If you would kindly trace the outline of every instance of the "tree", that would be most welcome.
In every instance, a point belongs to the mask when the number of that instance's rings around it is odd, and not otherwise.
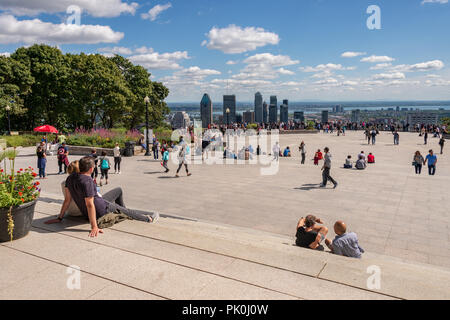
[[[22,47],[16,50],[11,56],[11,58],[25,65],[28,69],[34,79],[30,93],[24,96],[24,103],[28,110],[24,118],[22,123],[30,130],[38,124],[48,123],[60,127],[64,125],[64,113],[61,113],[60,105],[64,105],[64,85],[67,80],[68,72],[68,68],[65,62],[64,56],[58,48],[45,45],[34,45],[27,48]]]
[[[16,116],[24,115],[27,110],[24,106],[23,96],[29,93],[34,80],[26,66],[12,58],[0,56],[0,114],[2,117],[6,116],[5,108],[8,104],[11,108],[10,114],[13,118]]]
[[[110,58],[118,67],[122,73],[132,94],[131,100],[129,102],[131,106],[131,112],[126,118],[128,126],[131,129],[145,121],[146,106],[143,99],[147,96],[150,98],[149,111],[149,122],[152,127],[158,127],[164,118],[170,111],[164,100],[169,94],[169,90],[160,83],[150,81],[151,74],[146,69],[141,66],[135,66],[127,59],[116,54],[114,57]]]
[[[54,125],[61,130],[72,129],[79,127],[92,128],[98,125],[109,128],[119,125],[125,125],[132,128],[142,122],[145,117],[145,108],[144,97],[149,96],[151,100],[150,107],[150,121],[153,126],[158,126],[169,111],[164,101],[168,94],[168,89],[160,83],[152,83],[149,72],[143,67],[134,65],[128,60],[120,56],[109,58],[102,55],[70,54],[63,54],[58,48],[45,45],[34,45],[27,48],[20,48],[8,58],[0,57],[0,116],[4,110],[1,106],[14,99],[13,109],[17,119],[16,123],[20,123],[23,129],[31,130],[36,126],[44,123]]]

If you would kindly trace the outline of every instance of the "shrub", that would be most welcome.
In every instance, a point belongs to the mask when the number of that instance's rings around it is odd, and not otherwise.
[[[25,169],[21,168],[17,170],[15,167],[15,160],[18,153],[15,149],[4,150],[4,151],[0,153],[0,162],[3,162],[3,169],[0,169],[0,208],[8,208],[7,218],[8,224],[8,232],[12,240],[14,225],[12,214],[12,208],[32,201],[38,198],[40,193],[39,182],[34,182],[34,180],[37,175],[31,167]],[[7,171],[7,164],[9,161],[9,174]]]

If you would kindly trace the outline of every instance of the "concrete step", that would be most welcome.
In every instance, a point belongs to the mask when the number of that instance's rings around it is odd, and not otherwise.
[[[254,230],[177,217],[163,217],[155,224],[149,224],[132,221],[125,221],[108,230],[99,238],[91,241],[105,243],[109,246],[137,255],[143,255],[202,272],[263,288],[295,298],[310,299],[328,299],[347,298],[384,299],[388,298],[411,299],[450,299],[450,272],[445,269],[429,265],[407,263],[391,257],[367,253],[363,259],[352,259],[300,248],[293,245],[295,239]],[[89,226],[66,220],[68,225],[47,226],[41,222],[50,214],[57,214],[61,204],[39,202],[37,209],[41,219],[35,220],[34,226],[43,230],[55,231],[62,235],[85,239]],[[380,271],[380,288],[367,285],[371,268]],[[82,228],[86,233],[73,232]]]

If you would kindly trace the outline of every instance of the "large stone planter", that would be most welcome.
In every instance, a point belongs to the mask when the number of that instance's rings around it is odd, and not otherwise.
[[[13,236],[13,240],[16,240],[25,237],[30,231],[34,215],[35,206],[38,200],[35,201],[24,204],[18,207],[12,208],[12,213],[14,224]],[[10,237],[7,230],[7,214],[10,209],[4,208],[0,208],[0,242],[5,242],[10,241]]]

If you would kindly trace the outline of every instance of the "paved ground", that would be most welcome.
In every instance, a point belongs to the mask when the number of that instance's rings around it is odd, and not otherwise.
[[[88,238],[89,225],[78,218],[66,218],[61,224],[47,225],[43,223],[58,212],[60,206],[57,201],[45,200],[37,203],[31,232],[24,238],[0,244],[0,299],[93,299],[200,300],[226,299],[231,300],[319,299],[373,300],[377,299],[450,299],[450,271],[444,268],[416,263],[404,263],[395,258],[379,255],[369,252],[361,260],[295,247],[291,238],[261,231],[233,226],[227,226],[187,219],[160,218],[156,224],[133,221],[126,221],[108,229],[98,238]]]
[[[294,152],[294,158],[281,159],[279,173],[271,176],[261,176],[259,165],[191,165],[193,176],[173,180],[173,169],[168,176],[164,174],[159,161],[148,160],[142,156],[123,159],[123,175],[111,175],[110,184],[103,188],[103,192],[120,185],[125,191],[125,200],[128,205],[138,208],[156,210],[164,213],[244,227],[292,236],[299,218],[310,213],[317,214],[330,228],[338,218],[346,221],[351,230],[358,233],[362,247],[368,251],[396,257],[404,260],[442,266],[450,268],[450,224],[447,199],[449,194],[450,163],[448,155],[439,156],[437,175],[429,178],[425,169],[421,176],[416,176],[411,165],[413,154],[418,149],[425,155],[430,147],[438,151],[438,140],[430,137],[428,146],[423,146],[423,140],[416,134],[400,132],[400,146],[393,146],[392,134],[382,132],[378,137],[376,146],[368,146],[362,132],[350,132],[345,136],[338,137],[330,134],[304,135],[280,135],[280,144],[284,147],[289,145]],[[320,167],[314,166],[311,159],[315,150],[330,147],[333,158],[332,176],[340,183],[336,191],[329,186],[326,190],[317,188],[321,178]],[[349,153],[354,159],[361,150],[374,153],[377,163],[364,171],[345,170],[340,167]],[[41,183],[47,198],[60,193],[60,183],[65,177],[56,175],[57,167],[55,159],[50,159],[48,166],[49,178]],[[298,146],[302,138],[306,144],[308,153],[306,166],[300,166]],[[18,160],[18,166],[35,166],[36,158],[27,156],[28,148]],[[175,165],[168,163],[172,170]],[[71,160],[80,158],[73,156]]]

